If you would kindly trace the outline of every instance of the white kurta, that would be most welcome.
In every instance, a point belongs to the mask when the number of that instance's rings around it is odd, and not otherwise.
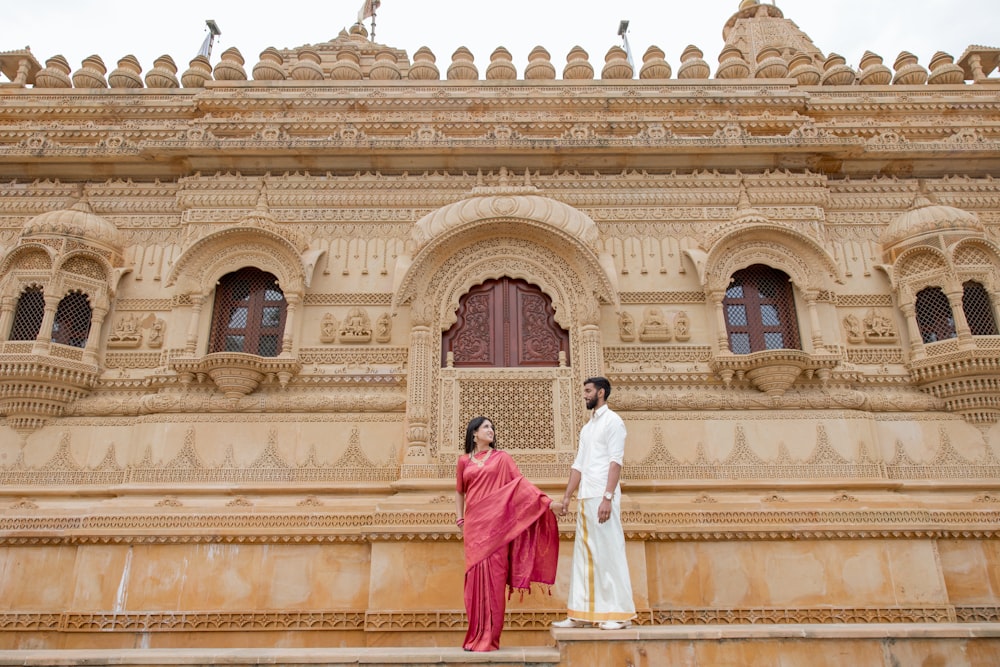
[[[580,442],[573,468],[581,473],[581,482],[578,488],[577,526],[568,602],[568,617],[589,622],[624,621],[633,619],[636,615],[625,549],[625,541],[620,515],[620,491],[616,485],[610,518],[602,524],[598,522],[597,512],[606,489],[611,461],[622,465],[626,432],[624,424],[620,417],[605,405],[598,409],[581,431]]]

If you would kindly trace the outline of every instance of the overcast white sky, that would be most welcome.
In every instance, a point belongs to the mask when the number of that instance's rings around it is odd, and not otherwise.
[[[688,43],[699,47],[714,70],[722,43],[722,26],[739,7],[739,0],[618,0],[382,0],[376,19],[376,42],[403,49],[411,56],[421,45],[430,47],[443,74],[456,47],[467,46],[473,53],[482,78],[491,52],[501,44],[511,52],[520,78],[530,50],[538,44],[547,48],[560,78],[569,48],[582,45],[598,72],[608,49],[622,43],[617,34],[620,20],[630,20],[628,39],[637,64],[648,45],[662,47],[676,75],[680,54]],[[0,52],[30,47],[40,63],[57,53],[65,56],[75,72],[84,57],[97,53],[111,71],[123,55],[134,54],[146,72],[160,54],[170,54],[182,73],[206,36],[205,19],[215,19],[222,31],[211,54],[213,65],[225,49],[236,46],[245,58],[248,74],[265,47],[289,48],[328,41],[354,22],[363,0],[337,0],[266,3],[249,0],[149,2],[140,0],[6,2],[0,20]],[[1000,47],[1000,2],[993,0],[776,0],[776,5],[808,35],[823,53],[838,52],[855,68],[865,50],[880,54],[890,67],[901,49],[913,52],[926,67],[935,51],[946,51],[957,59],[970,44]]]

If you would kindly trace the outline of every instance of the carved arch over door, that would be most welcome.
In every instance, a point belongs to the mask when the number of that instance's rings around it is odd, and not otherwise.
[[[411,327],[407,408],[406,476],[441,476],[453,473],[456,433],[469,417],[464,413],[481,404],[492,410],[503,404],[495,396],[507,390],[522,398],[526,392],[540,392],[526,408],[534,415],[546,415],[553,435],[536,438],[529,456],[542,465],[561,465],[558,477],[565,473],[563,457],[571,457],[581,413],[578,386],[586,376],[600,374],[603,368],[599,325],[602,306],[618,307],[618,295],[613,260],[597,246],[597,225],[583,213],[560,202],[532,195],[474,197],[448,206],[425,217],[414,227],[412,253],[400,256],[396,269],[393,311],[407,310]],[[554,321],[569,333],[572,366],[541,368],[445,368],[440,358],[441,336],[457,321],[460,301],[471,289],[490,279],[517,278],[539,287],[552,303]],[[512,414],[505,424],[522,419]]]

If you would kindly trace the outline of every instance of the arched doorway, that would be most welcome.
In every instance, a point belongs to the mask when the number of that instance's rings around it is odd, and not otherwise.
[[[441,337],[441,370],[442,394],[453,399],[441,404],[441,423],[446,426],[444,433],[460,439],[468,420],[480,415],[489,416],[497,428],[498,444],[503,448],[517,451],[523,459],[529,453],[554,452],[570,435],[555,417],[558,403],[571,399],[573,388],[572,373],[569,364],[570,333],[556,323],[551,299],[539,287],[524,280],[504,276],[486,281],[469,289],[460,299],[455,322]]]
[[[618,306],[612,259],[596,251],[597,225],[578,210],[525,190],[525,194],[476,197],[446,206],[421,219],[414,227],[412,254],[399,257],[400,276],[392,308],[406,309],[411,323],[407,412],[407,445],[404,476],[451,476],[468,419],[484,413],[494,420],[504,448],[519,450],[517,461],[537,476],[564,476],[566,463],[571,461],[583,414],[578,387],[585,377],[600,374],[602,367],[599,320],[602,305]],[[482,328],[485,313],[505,300],[516,305],[512,310],[533,323],[498,329],[497,335],[528,331],[528,340],[506,345],[460,334],[474,321]],[[462,353],[448,360],[448,346]]]

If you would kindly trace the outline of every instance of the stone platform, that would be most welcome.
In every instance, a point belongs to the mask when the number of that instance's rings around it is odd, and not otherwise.
[[[0,665],[65,666],[142,666],[146,667],[227,665],[233,667],[264,665],[287,667],[309,666],[314,667],[410,667],[434,665],[492,667],[555,667],[560,664],[559,648],[549,647],[505,648],[491,653],[470,653],[457,647],[436,648],[418,647],[381,647],[377,648],[255,649],[162,649],[0,651]]]
[[[257,649],[134,649],[16,650],[0,651],[0,666],[178,666],[225,665],[241,667],[254,665],[347,667],[356,666],[412,667],[431,665],[495,667],[594,667],[626,665],[635,667],[781,665],[785,667],[896,667],[914,665],[958,667],[992,667],[1000,664],[1000,623],[891,624],[867,624],[643,626],[612,632],[590,629],[551,630],[555,646],[506,648],[490,653],[468,653],[456,647],[275,648]]]

